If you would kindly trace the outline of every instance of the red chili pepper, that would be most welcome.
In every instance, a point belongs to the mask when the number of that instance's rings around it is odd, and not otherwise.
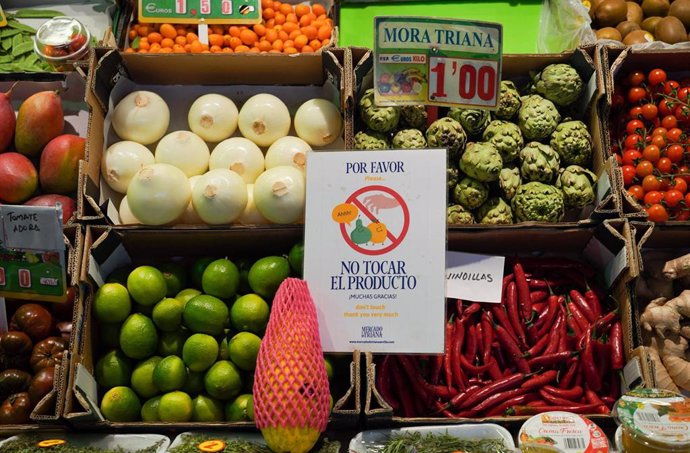
[[[498,361],[492,358],[490,358],[490,366],[488,370],[488,373],[492,381],[493,380],[497,380],[504,376],[503,375],[499,366]]]
[[[481,311],[481,305],[478,303],[473,303],[466,308],[461,317],[463,322],[467,322],[472,316],[480,311]]]
[[[540,399],[538,399],[536,400],[531,402],[527,404],[527,406],[532,407],[543,407],[548,406],[548,403]]]
[[[550,370],[539,374],[535,375],[521,385],[521,388],[528,389],[538,389],[556,380],[558,372],[554,370]]]
[[[397,360],[391,362],[391,370],[390,374],[395,392],[399,399],[400,403],[400,412],[403,417],[414,417],[415,413],[415,405],[410,388],[404,375],[402,368]]]
[[[558,352],[564,352],[570,350],[568,347],[568,343],[567,328],[565,320],[564,322],[565,315],[561,314],[562,319],[563,317],[563,322],[561,322],[559,334]]]
[[[614,370],[619,370],[623,368],[625,363],[624,359],[622,329],[621,321],[617,321],[613,323],[609,332],[609,342],[611,350],[611,368]]]
[[[532,303],[530,297],[530,290],[523,267],[520,263],[516,263],[513,268],[515,277],[515,281],[517,289],[517,294],[521,312],[524,320],[529,323],[532,318]]]
[[[518,296],[517,287],[515,282],[510,282],[506,290],[507,295],[506,300],[506,304],[508,319],[517,337],[518,341],[521,346],[526,347],[526,340],[524,330],[522,329],[522,325],[518,308]]]
[[[536,415],[544,412],[557,411],[570,412],[580,414],[609,414],[609,410],[605,406],[593,404],[589,405],[575,405],[553,406],[548,405],[539,407],[531,406],[512,406],[507,412],[508,415],[524,416],[525,415]]]
[[[583,404],[564,398],[560,397],[548,392],[543,389],[539,389],[538,393],[544,400],[553,405],[561,405],[565,406],[569,405],[578,406]]]
[[[491,362],[491,345],[494,340],[494,332],[488,315],[485,311],[482,314],[481,322],[483,333],[483,350],[482,363],[486,364]]]
[[[604,379],[608,374],[610,370],[611,364],[611,349],[609,345],[602,342],[598,339],[593,339],[592,342],[593,354],[595,361],[596,368],[600,379]]]
[[[460,361],[462,368],[475,375],[479,375],[487,372],[490,368],[493,362],[490,362],[487,364],[479,366],[474,365],[467,360],[464,356],[460,356]]]
[[[399,363],[407,376],[410,380],[413,386],[412,390],[419,397],[426,397],[427,394],[424,381],[419,372],[419,368],[411,357],[403,355],[399,355],[397,358]]]
[[[543,335],[525,354],[525,358],[535,357],[539,355],[543,352],[547,345],[550,339],[550,336]]]
[[[581,386],[576,386],[570,389],[563,389],[555,387],[550,385],[543,386],[543,390],[551,394],[571,401],[575,401],[580,398],[583,394],[583,390]]]
[[[486,413],[487,417],[503,416],[508,408],[512,406],[519,405],[524,405],[533,402],[539,398],[537,394],[533,393],[525,393],[527,394],[522,394],[509,399],[498,405]]]
[[[549,342],[544,352],[545,355],[549,355],[558,352],[559,339],[561,334],[561,325],[564,321],[564,317],[561,312],[557,317],[555,322],[550,332],[544,333],[549,335]]]
[[[608,392],[607,396],[615,400],[619,399],[621,392],[621,378],[619,372],[611,372],[609,378],[609,385]]]
[[[438,384],[440,380],[441,372],[444,367],[444,354],[434,355],[433,367],[430,382],[433,384]]]
[[[506,351],[519,371],[523,373],[528,373],[531,371],[530,367],[525,359],[521,350],[517,344],[509,334],[503,327],[496,325],[495,330],[496,335],[499,342]]]
[[[561,362],[565,360],[578,354],[577,352],[573,351],[567,351],[563,352],[559,352],[547,355],[532,358],[528,362],[531,368],[536,369],[549,366],[557,365]]]
[[[535,324],[538,330],[537,333],[537,337],[539,338],[546,335],[553,327],[553,323],[560,312],[559,307],[559,297],[555,295],[549,296],[549,305],[545,312],[546,314],[541,323],[540,324],[539,319]]]
[[[454,397],[444,406],[446,409],[453,408],[457,408],[458,406],[466,397],[482,388],[481,386],[477,385],[471,385],[464,391],[460,392]]]
[[[503,355],[500,345],[498,342],[493,342],[492,345],[493,356],[496,360],[500,369],[499,371],[501,370],[505,370],[507,367],[506,361],[504,356]]]
[[[548,298],[549,297],[549,293],[547,291],[539,290],[538,291],[534,291],[530,293],[530,298],[533,304],[533,305],[544,300]]]
[[[484,345],[484,339],[483,328],[481,323],[477,323],[475,326],[476,338],[475,344],[476,342],[477,353],[475,357],[482,357],[483,359],[484,353],[483,347]],[[471,360],[472,364],[476,360]]]
[[[527,377],[529,375],[522,373],[517,373],[504,378],[503,378],[472,393],[467,395],[467,396],[460,404],[459,408],[462,409],[469,407],[473,407],[481,401],[491,395],[518,387]]]
[[[585,392],[585,398],[588,404],[596,404],[605,405],[606,403],[593,391],[589,389],[588,388]]]
[[[560,380],[559,384],[559,388],[566,389],[570,387],[576,374],[578,370],[579,365],[579,361],[576,357],[570,360],[570,361],[566,372]]]
[[[468,328],[466,335],[465,350],[464,355],[468,360],[473,361],[476,356],[476,328],[474,324]]]
[[[565,286],[570,286],[571,282],[567,279],[545,279],[529,278],[528,280],[527,278],[529,289],[534,290],[547,290]]]
[[[572,289],[569,294],[571,299],[583,315],[589,324],[593,323],[597,318],[594,312],[587,302],[584,297],[578,290]]]
[[[594,360],[593,355],[593,351],[591,339],[591,334],[592,328],[590,327],[584,332],[584,347],[582,357],[583,374],[588,387],[595,391],[601,390],[601,384]]]
[[[517,344],[518,341],[517,336],[513,329],[512,325],[509,320],[506,312],[503,306],[496,305],[492,307],[492,313],[495,320],[496,324],[501,325],[510,335]]]
[[[455,319],[455,327],[451,350],[451,365],[452,381],[457,388],[461,391],[466,388],[465,380],[465,376],[461,368],[460,358],[462,357],[462,349],[465,336],[465,327],[461,319]]]
[[[396,411],[400,408],[400,403],[396,397],[395,397],[391,388],[391,383],[392,379],[391,372],[393,358],[389,355],[386,355],[381,362],[380,367],[376,374],[376,388],[383,399]]]
[[[425,383],[425,388],[427,393],[437,397],[445,400],[449,400],[453,398],[458,392],[453,389],[449,390],[447,386],[443,385],[436,385]]]
[[[449,418],[454,418],[457,416],[456,415],[447,409],[445,407],[443,403],[437,400],[434,404],[438,411],[438,413],[440,413],[446,417]]]
[[[548,304],[548,303],[545,299],[544,301],[538,302],[533,304],[533,311],[540,313],[543,313]]]
[[[590,325],[589,321],[585,317],[575,304],[572,301],[567,303],[567,307],[570,312],[575,320],[581,331],[585,331]]]
[[[587,289],[584,295],[584,297],[588,304],[592,309],[595,315],[595,318],[598,319],[602,314],[602,310],[600,301],[595,291],[593,290],[587,284]]]
[[[616,403],[617,399],[609,396],[607,394],[606,396],[602,396],[601,399],[608,407],[611,407]]]
[[[508,284],[514,280],[514,276],[512,273],[503,277],[502,284],[501,295],[503,296],[507,287]],[[502,300],[501,302],[502,304],[506,301]]]
[[[593,326],[592,331],[595,334],[606,331],[608,327],[613,321],[617,319],[618,315],[618,309],[614,309],[596,321]]]
[[[482,413],[506,400],[525,394],[530,391],[528,389],[516,388],[508,391],[500,392],[495,393],[489,396],[472,409],[478,412]]]
[[[451,319],[446,323],[445,334],[444,361],[444,368],[446,384],[449,390],[452,388],[452,351],[453,345],[454,325],[451,315]]]

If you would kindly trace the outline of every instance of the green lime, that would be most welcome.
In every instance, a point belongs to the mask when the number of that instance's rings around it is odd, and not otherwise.
[[[182,264],[170,262],[160,265],[156,268],[162,273],[165,280],[167,289],[166,296],[169,297],[173,297],[183,289],[186,287],[187,280],[186,269]]]
[[[233,335],[229,334],[224,334],[219,344],[219,349],[218,360],[229,360],[229,342]]]
[[[162,392],[168,392],[181,389],[184,385],[187,378],[187,369],[182,359],[177,356],[168,356],[159,361],[153,371],[153,384]]]
[[[227,403],[225,409],[225,417],[226,421],[253,421],[253,396],[250,394],[241,394],[232,401]],[[251,417],[250,414],[250,407],[251,409]]]
[[[181,356],[184,343],[188,337],[188,331],[184,330],[180,330],[173,332],[162,332],[159,337],[159,341],[157,351],[157,353],[163,357],[170,355],[174,355]]]
[[[119,350],[112,350],[107,353],[98,360],[95,366],[95,375],[96,381],[102,388],[107,389],[119,386],[125,386],[129,384],[130,378],[132,371],[131,365],[129,359]]]
[[[184,344],[182,358],[191,371],[201,372],[206,370],[218,359],[219,347],[217,340],[212,336],[205,334],[194,334],[188,338]]]
[[[204,293],[220,298],[226,299],[235,295],[239,286],[239,270],[233,262],[224,258],[212,262],[205,269],[202,276],[202,286]]]
[[[185,304],[179,300],[174,298],[165,298],[156,304],[153,309],[152,317],[154,322],[159,329],[163,331],[176,331],[180,328],[182,320],[182,315]]]
[[[175,295],[175,299],[179,300],[185,304],[191,299],[196,296],[202,294],[199,290],[192,288],[187,288],[180,291],[180,292]]]
[[[202,288],[202,279],[203,273],[209,264],[217,259],[210,257],[204,257],[195,261],[193,265],[191,271],[192,282],[195,288],[200,289]]]
[[[229,343],[229,352],[230,360],[234,363],[241,369],[245,371],[253,371],[256,367],[256,363],[261,343],[261,338],[250,332],[240,332],[231,339]]]
[[[143,359],[151,356],[155,353],[158,343],[158,335],[153,321],[145,315],[135,313],[129,316],[122,325],[120,332],[120,346],[125,355],[134,359]]]
[[[141,398],[150,398],[158,394],[159,390],[153,382],[153,374],[154,370],[162,358],[157,355],[137,364],[131,376],[131,386]]]
[[[265,332],[270,313],[270,308],[267,302],[259,296],[255,294],[247,294],[237,299],[233,304],[230,310],[230,322],[233,328],[241,332],[246,331],[261,335]]]
[[[187,328],[194,332],[215,335],[219,335],[223,333],[229,316],[229,311],[224,302],[217,298],[209,295],[199,295],[188,301],[184,308],[183,315],[184,322]]]
[[[251,268],[248,277],[249,284],[254,292],[267,299],[272,299],[281,283],[290,276],[290,266],[286,258],[278,256],[270,256],[259,259]]]
[[[242,378],[240,370],[230,361],[218,361],[207,371],[204,380],[205,390],[210,396],[220,400],[228,400],[239,394],[242,388]]]
[[[161,396],[156,396],[149,399],[143,404],[141,411],[141,417],[144,422],[155,422],[160,421],[158,413],[158,409],[161,398]]]
[[[128,276],[131,272],[133,268],[130,266],[126,266],[115,269],[107,278],[105,283],[118,283],[126,287]]]
[[[205,395],[198,395],[192,402],[193,410],[192,417],[192,421],[199,422],[214,422],[223,421],[223,407],[220,402]]]
[[[182,390],[187,393],[191,395],[196,395],[202,393],[204,390],[204,380],[205,372],[198,372],[190,371],[188,374],[187,380]]]
[[[241,259],[234,261],[238,268],[240,276],[240,283],[238,289],[238,294],[246,294],[251,292],[251,288],[248,281],[248,274],[250,269],[254,262],[255,261],[245,258]]]
[[[191,397],[185,393],[180,391],[173,391],[163,395],[159,403],[158,410],[159,419],[163,422],[189,422],[192,418],[193,406]]]
[[[117,386],[107,391],[103,397],[100,407],[101,412],[106,419],[113,422],[133,422],[138,420],[140,416],[141,406],[139,398],[131,388],[124,386]]]
[[[116,323],[124,321],[130,313],[132,306],[128,291],[126,287],[118,283],[106,283],[98,289],[94,296],[93,303],[93,311],[95,316],[98,321],[105,322]]]
[[[294,245],[291,249],[288,255],[288,261],[292,270],[294,274],[300,277],[303,275],[303,266],[304,248],[304,244],[305,243],[301,242]]]
[[[141,305],[154,305],[165,297],[167,292],[167,288],[165,279],[162,273],[157,269],[151,266],[139,266],[130,273],[127,279],[127,288],[132,298]]]
[[[100,343],[108,348],[119,348],[119,335],[122,323],[100,323],[98,327],[98,335],[100,338]]]
[[[324,357],[324,359],[327,375],[329,382],[332,382],[334,374],[334,371],[333,366],[331,362],[331,359],[327,357]]]

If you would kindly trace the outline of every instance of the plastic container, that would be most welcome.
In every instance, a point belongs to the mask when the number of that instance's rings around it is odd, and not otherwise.
[[[88,52],[90,44],[90,33],[86,27],[76,19],[64,16],[60,16],[49,20],[39,27],[36,33],[34,44],[34,50],[40,57],[54,66],[59,70],[65,70],[70,62],[85,58]]]
[[[155,453],[164,453],[170,444],[170,439],[166,436],[155,434],[83,434],[52,432],[44,432],[25,435],[19,435],[0,441],[0,451],[6,445],[15,440],[25,437],[36,438],[37,446],[45,449],[47,453],[54,447],[65,443],[77,448],[81,448],[92,447],[105,450],[113,450],[120,449],[123,453],[134,452],[150,448]]]
[[[659,453],[690,452],[690,399],[677,393],[659,389],[637,389],[627,393],[620,398],[614,408],[614,416],[622,429],[621,443],[617,446],[627,453]]]
[[[559,411],[552,411],[533,416],[524,423],[519,432],[518,439],[520,449],[522,453],[609,453],[609,443],[605,434],[598,426],[588,419],[577,414]]]

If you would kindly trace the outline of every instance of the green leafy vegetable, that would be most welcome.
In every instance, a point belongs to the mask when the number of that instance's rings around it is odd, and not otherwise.
[[[101,449],[90,446],[77,446],[67,443],[48,448],[42,448],[37,445],[42,439],[34,435],[26,435],[7,443],[0,447],[0,453],[45,453],[49,451],[52,453],[126,453],[122,448],[112,449]],[[135,453],[155,453],[161,444],[159,443],[149,447],[135,451]]]
[[[12,56],[17,56],[25,54],[25,53],[33,51],[33,43],[29,41],[24,41],[17,45],[12,47]]]
[[[225,448],[218,453],[271,453],[271,450],[266,446],[254,442],[239,440],[227,440]],[[197,446],[202,442],[216,439],[212,437],[198,436],[185,436],[181,444],[168,450],[169,453],[199,453]],[[338,453],[340,450],[340,442],[329,442],[328,439],[324,439],[311,451],[314,453]]]
[[[20,15],[14,14],[7,14],[8,26],[0,29],[0,72],[51,72],[55,69],[33,52],[33,36],[36,31],[33,27],[23,24],[14,19]],[[22,17],[47,17],[46,11],[57,13],[57,11],[24,9],[19,11]],[[37,14],[37,16],[29,16],[32,14]]]
[[[19,18],[52,18],[60,16],[64,16],[65,14],[59,11],[55,10],[44,9],[24,8],[26,9],[19,9],[14,13],[14,17]]]
[[[36,34],[36,29],[28,25],[24,24],[23,24],[15,20],[8,20],[8,22],[7,26],[16,29],[27,32],[32,34]]]
[[[502,439],[465,440],[460,439],[449,434],[428,433],[425,435],[419,432],[412,432],[408,431],[393,436],[381,446],[377,447],[368,447],[369,451],[380,453],[411,453],[415,452],[434,453],[451,453],[461,451],[467,453],[506,453],[513,451],[506,447]]]

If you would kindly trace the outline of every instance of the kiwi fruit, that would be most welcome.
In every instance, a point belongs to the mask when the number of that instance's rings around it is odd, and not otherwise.
[[[685,28],[690,28],[690,0],[675,0],[671,5],[668,15],[676,17],[684,24]]]
[[[673,44],[686,41],[687,39],[687,33],[683,24],[676,16],[668,16],[661,19],[656,26],[654,34],[657,40],[659,40],[669,44]]]
[[[648,17],[643,21],[641,25],[642,29],[649,32],[653,34],[655,33],[655,29],[657,25],[662,18],[663,17],[656,16],[652,16],[654,17]]]
[[[655,16],[659,16],[663,17],[667,15],[670,8],[669,0],[644,0],[642,3],[642,9],[644,13],[645,17]]]
[[[623,39],[622,34],[617,28],[609,27],[604,27],[604,28],[597,29],[595,33],[598,40],[613,40],[621,42]]]
[[[629,33],[633,31],[640,30],[641,28],[639,24],[635,22],[629,21],[625,21],[620,23],[616,26],[617,31],[618,31],[623,39]]]
[[[626,45],[640,44],[654,41],[654,36],[650,33],[644,30],[638,30],[630,32],[622,42]]]
[[[627,9],[626,20],[634,22],[638,24],[641,24],[644,18],[644,14],[641,6],[637,3],[630,1],[626,2]]]
[[[612,27],[625,20],[626,20],[627,10],[627,6],[625,0],[604,0],[596,9],[595,14],[598,24],[602,27]]]

